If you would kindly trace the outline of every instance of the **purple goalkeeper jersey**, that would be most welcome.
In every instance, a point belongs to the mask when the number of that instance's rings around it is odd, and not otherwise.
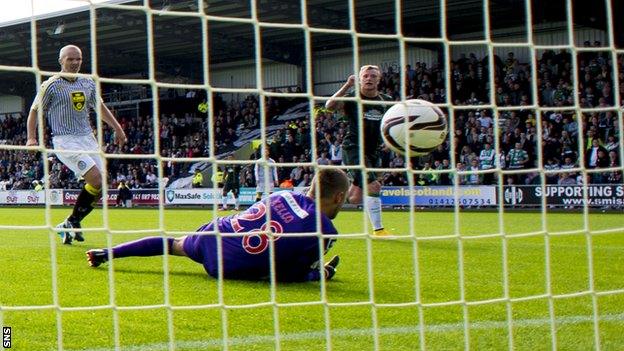
[[[274,256],[276,279],[284,281],[300,281],[311,280],[309,274],[318,272],[318,268],[312,268],[319,260],[319,236],[310,234],[320,233],[328,235],[336,235],[337,231],[328,217],[319,211],[321,228],[317,229],[316,202],[307,196],[287,191],[282,191],[273,194],[266,199],[256,203],[242,213],[216,219],[221,236],[223,277],[235,279],[265,279],[270,276],[271,254]],[[184,249],[188,256],[197,262],[202,263],[208,274],[214,277],[218,277],[219,264],[217,248],[217,236],[213,234],[196,234],[188,236],[184,243]],[[335,239],[323,238],[323,254],[332,246]],[[213,231],[215,221],[201,226],[197,231]],[[270,230],[274,235],[270,237],[264,233]],[[270,240],[275,248],[272,254]]]

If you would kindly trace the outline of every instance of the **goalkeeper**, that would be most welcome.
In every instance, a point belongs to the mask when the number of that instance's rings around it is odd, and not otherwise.
[[[89,264],[93,267],[97,267],[112,258],[120,258],[134,256],[161,256],[165,251],[164,242],[167,246],[166,250],[170,255],[186,256],[203,265],[209,275],[218,279],[220,265],[225,279],[261,280],[270,277],[272,257],[276,279],[280,281],[314,281],[322,279],[318,266],[320,259],[319,245],[321,240],[324,254],[330,249],[336,239],[326,237],[320,240],[317,235],[304,236],[300,235],[319,233],[332,236],[338,233],[332,222],[342,208],[349,186],[349,179],[344,171],[337,169],[322,169],[317,173],[319,190],[315,179],[306,195],[293,193],[289,191],[276,192],[263,201],[258,202],[242,213],[216,219],[200,227],[197,232],[213,232],[216,226],[220,234],[193,234],[177,238],[149,237],[115,246],[111,249],[94,249],[86,252]],[[324,266],[324,279],[331,279],[339,262],[337,255]],[[318,190],[320,199],[319,218],[316,214],[316,194]],[[218,256],[218,246],[222,249],[222,260]],[[320,228],[316,227],[319,219]],[[272,235],[266,235],[270,231]]]
[[[360,86],[359,97],[363,100],[361,116],[359,112],[357,102],[343,102],[344,115],[348,123],[348,128],[342,145],[343,153],[343,161],[345,165],[360,165],[359,150],[360,120],[364,136],[364,166],[368,168],[380,167],[380,147],[383,143],[380,132],[380,124],[387,107],[383,105],[366,104],[367,101],[393,101],[392,97],[379,92],[378,87],[381,77],[379,66],[365,65],[359,70],[359,80]],[[366,204],[375,235],[382,236],[389,235],[388,231],[383,227],[381,211],[382,211],[380,195],[381,185],[374,172],[368,172]],[[356,96],[352,88],[354,86],[356,77],[352,74],[346,82],[326,103],[325,108],[332,110],[340,106],[335,97],[352,97]],[[362,203],[362,171],[350,171],[353,178],[353,184],[349,192],[348,199],[349,203]]]
[[[100,149],[89,120],[89,108],[94,109],[98,107],[101,113],[97,115],[115,131],[115,140],[121,148],[126,141],[126,136],[121,126],[110,111],[96,94],[96,85],[92,78],[62,76],[63,73],[79,73],[82,61],[82,54],[80,49],[73,45],[67,45],[59,51],[59,63],[61,67],[61,74],[54,75],[43,83],[31,107],[27,122],[27,146],[37,146],[38,142],[36,133],[37,119],[37,110],[41,108],[51,130],[54,148],[57,158],[77,175],[84,178],[85,183],[75,203],[72,214],[63,222],[56,227],[62,239],[63,244],[71,244],[73,239],[80,241],[84,240],[81,231],[70,232],[64,229],[81,229],[81,222],[93,209],[101,195],[103,164],[99,154]],[[65,153],[60,150],[75,151],[72,153]]]

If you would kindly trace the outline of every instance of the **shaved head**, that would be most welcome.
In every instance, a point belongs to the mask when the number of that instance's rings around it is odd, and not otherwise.
[[[82,53],[79,47],[72,45],[66,45],[60,49],[59,54],[59,63],[61,66],[61,72],[78,73],[80,69],[82,62]]]
[[[59,60],[61,60],[65,57],[67,56],[69,51],[78,51],[81,55],[82,53],[80,49],[80,48],[74,45],[67,45],[60,49],[59,54]]]

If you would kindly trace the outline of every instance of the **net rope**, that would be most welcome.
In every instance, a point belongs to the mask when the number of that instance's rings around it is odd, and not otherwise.
[[[624,289],[596,291],[592,243],[593,237],[621,232],[624,227],[595,230],[590,229],[587,185],[583,187],[583,229],[548,232],[546,197],[542,197],[541,230],[513,234],[505,232],[503,189],[503,176],[529,172],[495,169],[476,173],[494,173],[498,179],[498,232],[466,236],[461,231],[459,177],[473,172],[461,172],[456,169],[455,153],[451,152],[451,173],[454,179],[453,233],[429,237],[417,236],[415,229],[414,197],[410,197],[409,234],[400,238],[412,241],[415,301],[399,303],[383,303],[375,301],[375,282],[373,259],[373,243],[378,240],[391,240],[397,237],[375,238],[368,234],[371,225],[363,215],[363,233],[341,235],[342,240],[365,240],[369,300],[357,302],[330,302],[327,297],[326,282],[320,281],[320,300],[291,303],[278,302],[275,275],[273,271],[270,286],[270,300],[265,302],[233,305],[226,303],[223,279],[217,280],[217,303],[198,305],[172,305],[170,298],[169,259],[163,259],[163,275],[164,303],[135,306],[119,306],[115,299],[114,260],[108,262],[108,289],[110,299],[108,305],[65,307],[59,302],[57,236],[51,216],[51,203],[45,202],[45,225],[29,226],[0,225],[0,230],[49,230],[53,298],[51,305],[21,306],[0,306],[0,325],[4,325],[4,311],[56,310],[57,348],[63,350],[63,312],[105,310],[112,310],[114,348],[123,348],[120,333],[119,312],[165,308],[167,312],[167,349],[177,348],[173,319],[175,311],[210,309],[218,308],[221,312],[222,348],[229,349],[228,311],[238,309],[271,307],[273,316],[273,346],[279,351],[284,337],[280,329],[279,308],[298,306],[323,306],[324,337],[326,349],[333,349],[330,308],[346,306],[369,306],[371,313],[373,344],[375,350],[381,349],[380,341],[381,331],[377,310],[388,307],[416,307],[418,311],[419,348],[427,349],[425,308],[460,305],[462,312],[462,328],[465,349],[470,349],[471,324],[469,307],[499,303],[505,303],[508,349],[514,349],[514,322],[512,303],[547,299],[548,303],[551,347],[557,349],[557,319],[555,304],[556,300],[590,296],[595,349],[601,349],[599,324],[598,297],[624,294]],[[301,0],[301,24],[271,23],[261,21],[258,16],[259,1],[251,0],[251,18],[223,17],[194,12],[164,11],[150,8],[147,0],[141,5],[124,5],[112,3],[89,3],[91,43],[96,43],[96,8],[144,11],[147,18],[149,77],[145,79],[111,79],[92,74],[77,74],[94,78],[101,97],[101,83],[148,84],[154,97],[158,96],[158,90],[164,88],[202,89],[207,92],[209,107],[214,93],[236,93],[255,94],[259,96],[261,129],[266,130],[265,97],[307,97],[311,109],[319,101],[327,97],[315,96],[312,79],[306,79],[306,93],[280,93],[263,90],[261,28],[283,28],[300,29],[304,32],[305,75],[313,78],[311,35],[321,33],[350,35],[353,46],[353,67],[360,67],[360,39],[396,40],[399,44],[399,67],[407,65],[406,45],[413,43],[442,43],[445,58],[444,67],[446,90],[451,88],[450,66],[451,47],[477,45],[485,45],[490,58],[494,57],[495,48],[526,47],[530,49],[532,103],[528,106],[498,107],[494,100],[495,73],[493,60],[489,60],[490,101],[482,105],[453,106],[448,92],[446,102],[438,105],[448,110],[450,130],[454,130],[455,122],[453,117],[460,110],[491,109],[497,121],[500,112],[528,109],[536,111],[539,122],[544,111],[575,111],[581,121],[583,113],[617,111],[619,125],[624,126],[618,79],[617,55],[624,54],[624,50],[615,48],[613,18],[614,14],[610,1],[606,0],[608,46],[600,49],[609,50],[613,64],[612,71],[614,106],[606,108],[583,108],[574,93],[574,107],[540,107],[537,83],[537,54],[539,50],[565,49],[571,53],[574,92],[578,92],[579,86],[577,54],[597,49],[578,47],[575,42],[571,0],[566,0],[568,45],[536,45],[532,27],[532,11],[530,2],[525,0],[526,42],[494,42],[490,30],[490,1],[483,2],[485,36],[483,40],[453,40],[449,38],[447,23],[447,0],[440,2],[441,38],[424,38],[406,37],[401,34],[403,25],[401,16],[395,16],[395,34],[358,33],[356,29],[355,0],[348,0],[349,29],[327,29],[311,27],[308,23],[306,0]],[[203,65],[203,79],[206,84],[177,84],[158,82],[156,78],[152,15],[201,18],[203,39],[208,37],[207,20],[252,24],[255,47],[256,88],[241,89],[212,87],[208,64]],[[419,244],[433,241],[456,240],[460,292],[458,300],[428,303],[423,303]],[[466,296],[464,246],[467,241],[496,238],[501,240],[503,295],[497,298],[480,300],[468,300]],[[544,241],[546,293],[511,298],[509,278],[509,239],[541,236]],[[553,237],[580,235],[585,237],[589,280],[586,290],[561,294],[553,293],[550,242]],[[154,153],[138,155],[123,154],[111,155],[100,152],[105,165],[109,159],[137,159],[150,158],[158,162],[158,179],[164,178],[163,164],[168,161],[185,162],[206,162],[218,165],[229,163],[249,163],[218,160],[211,147],[209,157],[187,158],[164,157],[160,153],[160,140],[154,132]],[[113,247],[113,236],[128,234],[181,235],[189,233],[165,230],[164,204],[161,199],[158,210],[158,228],[141,230],[114,230],[110,228],[108,206],[104,200],[102,227],[83,228],[85,232],[106,231],[107,246]],[[34,73],[39,87],[43,77],[58,73],[38,69],[37,27],[34,15],[30,20],[32,67],[0,66],[0,70]],[[47,156],[53,151],[43,146],[0,145],[0,150],[26,150],[43,152],[45,179],[49,178]],[[159,131],[159,105],[153,98],[153,129]],[[97,72],[97,45],[91,45],[91,72]],[[413,176],[432,172],[406,168],[379,169],[389,171],[403,170]],[[545,175],[558,172],[545,170],[539,163],[534,169],[539,170],[541,186],[545,187]],[[401,99],[406,101],[405,71],[401,69]],[[588,174],[595,172],[580,166],[569,170],[582,173],[584,185]],[[207,40],[202,40],[202,62],[209,62]],[[103,129],[102,120],[97,118],[98,142],[102,145]],[[325,167],[314,161],[287,165],[314,166],[317,170]],[[402,1],[394,0],[395,14],[401,14]],[[542,137],[537,137],[537,154],[541,161]],[[620,140],[620,165],[624,164],[624,143]],[[357,101],[360,109],[363,101],[356,97],[337,99],[341,101]],[[208,109],[208,125],[214,125],[213,109]],[[312,153],[316,154],[316,136],[312,132]],[[164,193],[163,184],[159,182],[158,193],[162,200]],[[622,170],[622,166],[615,168],[600,169],[600,172]],[[361,164],[350,168],[367,172],[366,168]],[[264,158],[258,163],[267,170],[269,165]],[[408,177],[409,187],[416,186],[414,177]],[[261,133],[262,144],[267,145],[266,133]],[[44,131],[39,127],[38,138],[43,141]],[[500,134],[498,123],[494,123],[495,136]],[[209,127],[209,139],[214,141],[214,131]],[[450,150],[455,150],[455,140],[450,138]],[[500,155],[500,142],[495,142],[495,150]],[[538,136],[542,136],[541,123],[537,123]],[[41,126],[44,118],[40,110],[38,120]],[[579,135],[583,135],[583,124],[579,122]],[[584,148],[580,147],[580,160],[584,159]],[[107,198],[108,189],[103,186],[103,198]],[[203,8],[205,0],[198,0],[199,9]],[[217,256],[222,257],[222,249],[219,244]],[[102,173],[107,184],[107,172]],[[214,205],[213,216],[218,216]],[[361,147],[360,160],[364,156]]]

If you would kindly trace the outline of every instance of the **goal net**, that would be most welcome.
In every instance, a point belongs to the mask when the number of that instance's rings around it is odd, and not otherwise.
[[[7,12],[27,11],[22,17],[0,16],[0,277],[4,278],[0,301],[3,347],[30,350],[192,350],[219,349],[248,350],[353,349],[396,350],[433,349],[621,349],[624,324],[624,220],[624,146],[622,142],[624,70],[624,6],[618,1],[500,1],[352,0],[262,1],[189,0],[33,1]],[[374,180],[382,185],[378,195],[346,206],[334,221],[340,238],[320,264],[340,254],[336,276],[328,281],[286,284],[276,281],[273,257],[269,279],[261,281],[215,280],[193,261],[170,255],[116,259],[94,270],[84,261],[84,252],[150,236],[181,237],[213,219],[254,204],[257,192],[270,193],[271,180],[256,181],[253,166],[276,173],[279,186],[304,193],[318,169],[339,167],[361,177],[364,195],[374,193]],[[129,142],[121,148],[98,110],[91,119],[104,163],[102,201],[82,224],[86,241],[62,246],[56,227],[71,211],[83,184],[54,154],[44,111],[38,113],[37,146],[27,146],[27,115],[41,83],[59,72],[59,49],[71,43],[83,49],[81,76],[94,78],[97,93],[122,125]],[[369,154],[368,123],[381,115],[367,114],[371,105],[384,109],[410,99],[423,99],[438,105],[447,116],[448,138],[429,154],[412,158],[392,152],[381,140]],[[365,65],[376,65],[382,75],[377,90],[390,99],[375,103],[358,94],[337,97],[337,108],[325,108],[328,99]],[[236,169],[241,196],[223,192],[227,173]],[[352,126],[343,105],[353,103],[360,119]],[[128,201],[119,201],[123,182],[132,190]],[[345,147],[351,128],[355,129],[357,146]],[[381,200],[381,220],[368,220]],[[357,77],[351,91],[365,88]],[[360,160],[347,166],[347,156]],[[388,236],[374,234],[382,226]]]

